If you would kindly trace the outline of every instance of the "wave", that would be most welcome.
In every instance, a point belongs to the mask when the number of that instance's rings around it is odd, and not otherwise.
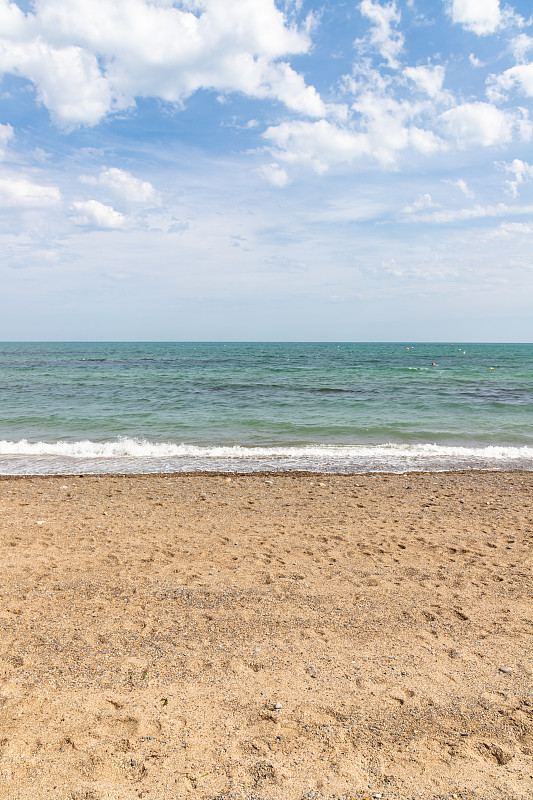
[[[416,456],[421,458],[438,456],[501,459],[533,459],[533,446],[497,446],[493,445],[482,447],[449,446],[433,444],[405,444],[391,443],[376,445],[330,445],[278,446],[269,447],[236,445],[228,446],[201,446],[185,444],[156,443],[136,438],[118,437],[116,441],[98,442],[83,440],[72,442],[60,441],[55,443],[33,442],[23,439],[18,442],[0,441],[0,455],[15,455],[64,456],[72,458],[166,457],[238,458],[255,457],[267,457],[280,458],[298,456],[319,458],[323,457],[341,459],[375,455]]]
[[[121,437],[114,441],[96,442],[92,440],[47,442],[31,442],[25,439],[17,442],[0,441],[0,474],[40,474],[78,472],[175,472],[191,470],[224,471],[293,470],[345,472],[445,470],[456,469],[520,469],[533,470],[533,446],[495,446],[474,447],[449,445],[392,443],[373,445],[335,445],[315,444],[302,446],[284,445],[266,447],[234,445],[202,446],[185,444],[151,442],[143,439]]]

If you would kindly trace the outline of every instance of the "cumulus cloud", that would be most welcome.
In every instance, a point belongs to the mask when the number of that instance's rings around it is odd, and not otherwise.
[[[14,136],[14,132],[12,126],[8,124],[0,124],[0,159],[3,159],[5,156],[6,149],[9,142]]]
[[[323,118],[317,121],[293,120],[270,126],[263,135],[274,158],[285,165],[296,164],[306,165],[320,174],[331,169],[374,161],[384,166],[396,166],[401,153],[409,151],[428,156],[440,151],[478,147],[504,146],[516,138],[526,141],[532,136],[532,126],[525,108],[501,109],[494,102],[476,101],[457,103],[451,91],[444,88],[446,73],[444,65],[432,64],[406,66],[391,73],[375,66],[370,58],[362,57],[353,65],[352,73],[341,78],[345,99],[353,98],[346,119]],[[374,46],[389,40],[399,15],[394,4],[382,5],[372,0],[363,0],[359,9],[373,22]],[[471,200],[472,196],[466,184],[457,183],[458,188]],[[480,7],[471,6],[471,18]],[[516,69],[527,69],[529,65],[518,65]]]
[[[397,57],[403,48],[404,38],[402,34],[396,30],[396,26],[400,21],[400,14],[394,1],[384,5],[372,0],[362,0],[359,7],[361,14],[371,21],[372,27],[369,37],[368,43],[375,46],[390,68],[396,68],[399,64]],[[355,44],[361,44],[366,40],[358,40]]]
[[[59,188],[55,186],[40,185],[32,182],[25,178],[13,177],[0,178],[0,205],[5,208],[43,208],[53,206],[60,202],[61,198],[61,194]]]
[[[514,159],[512,162],[499,164],[505,171],[513,176],[513,179],[506,181],[507,189],[508,194],[516,198],[518,195],[518,186],[527,182],[533,179],[533,165],[518,159]]]
[[[450,185],[455,186],[460,190],[465,197],[469,199],[473,199],[475,195],[473,191],[468,187],[468,185],[464,179],[451,180],[445,179],[443,182]]]
[[[413,117],[417,115],[417,111],[410,103],[397,100],[390,94],[371,91],[367,91],[362,93],[353,104],[353,109],[361,116],[365,146],[364,152],[370,155],[383,164],[392,164],[398,152],[408,147],[410,143],[421,143],[424,148],[427,144],[420,128],[415,128],[413,141],[410,135],[409,124]]]
[[[160,202],[160,198],[158,193],[150,182],[141,180],[135,177],[128,172],[114,167],[103,169],[97,177],[84,175],[80,176],[80,180],[87,184],[100,186],[108,190],[119,200],[128,204],[156,204]]]
[[[309,167],[319,174],[323,174],[330,169],[353,164],[364,158],[366,162],[373,160],[385,166],[393,166],[397,153],[410,148],[427,155],[445,147],[445,143],[432,132],[407,124],[401,117],[376,108],[372,117],[367,119],[366,129],[362,131],[354,126],[344,126],[325,120],[315,122],[301,121],[284,122],[277,126],[271,126],[263,134],[276,158],[289,164],[301,164]]]
[[[499,2],[499,0],[451,0],[448,6],[450,14],[454,23],[461,24],[465,29],[474,33],[480,36],[491,34],[495,32],[499,26],[502,18]]]
[[[408,205],[403,209],[406,214],[415,213],[423,209],[433,207],[437,205],[432,199],[430,193],[425,193],[419,196],[412,204]]]
[[[414,149],[424,155],[429,155],[438,151],[447,149],[447,144],[438,136],[434,132],[415,126],[411,126],[408,130],[408,142]]]
[[[485,147],[507,143],[512,139],[513,131],[516,124],[516,119],[514,115],[485,102],[474,102],[459,105],[444,112],[440,116],[440,125],[445,134],[456,143],[459,147],[464,148],[480,145]]]
[[[444,67],[440,65],[434,66],[426,66],[408,67],[404,69],[404,75],[414,82],[418,88],[431,97],[436,97],[441,94],[445,73]]]
[[[475,68],[479,68],[485,65],[484,64],[478,57],[477,57],[472,53],[470,53],[469,57],[469,61],[471,65]]]
[[[428,66],[408,68],[395,76],[386,76],[365,62],[354,66],[353,73],[343,79],[346,94],[354,95],[347,120],[289,121],[268,128],[263,135],[270,145],[271,152],[280,162],[306,164],[319,174],[341,165],[351,165],[362,159],[374,161],[386,166],[394,165],[398,154],[408,149],[427,155],[446,148],[446,142],[431,128],[437,108],[446,107],[450,101],[448,93],[442,90],[445,68]],[[409,78],[414,99],[405,96],[405,76]]]
[[[300,29],[290,25],[273,0],[201,0],[179,4],[141,0],[100,0],[90,4],[83,0],[36,0],[33,13],[24,14],[15,4],[0,0],[0,71],[13,73],[29,80],[35,85],[38,96],[59,125],[69,128],[82,124],[93,125],[113,111],[134,107],[136,97],[154,97],[178,105],[199,89],[211,89],[220,93],[241,92],[252,97],[278,100],[294,111],[311,116],[323,116],[325,107],[315,88],[306,84],[304,78],[281,59],[308,51],[310,42],[306,26]]]
[[[371,65],[367,58],[353,65],[352,73],[343,77],[342,84],[346,98],[353,98],[346,119],[323,119],[316,121],[287,121],[268,128],[263,135],[270,145],[269,149],[276,159],[287,164],[304,164],[319,173],[344,165],[373,161],[385,166],[395,166],[399,153],[409,150],[426,155],[447,149],[448,145],[436,128],[436,117],[454,101],[451,94],[442,88],[446,71],[441,65],[408,67],[389,76]]]
[[[95,200],[73,202],[72,209],[75,213],[72,220],[76,225],[93,228],[108,230],[125,228],[128,222],[128,218],[124,215],[111,207]]]
[[[526,60],[526,54],[533,49],[533,37],[528,36],[527,34],[521,33],[511,41],[511,48],[516,61],[523,62]]]
[[[500,75],[492,75],[487,79],[488,87],[487,92],[489,99],[496,101],[503,100],[511,90],[515,88],[520,91],[527,97],[533,97],[533,62],[526,64],[519,64],[506,70]]]
[[[355,158],[369,152],[367,138],[362,134],[355,134],[326,120],[320,120],[315,122],[299,121],[284,122],[277,126],[270,126],[263,135],[272,145],[281,158],[289,163],[300,163],[309,166],[318,173],[325,173],[331,166],[352,162]]]
[[[288,175],[285,169],[284,169],[275,162],[261,167],[259,171],[263,178],[274,186],[279,187],[284,187],[289,181]]]

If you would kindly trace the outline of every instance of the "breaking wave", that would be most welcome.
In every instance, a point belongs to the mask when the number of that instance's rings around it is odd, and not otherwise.
[[[376,471],[402,472],[428,470],[477,469],[518,469],[533,470],[533,446],[489,446],[483,447],[447,446],[434,444],[324,445],[253,447],[249,446],[199,446],[187,444],[157,443],[135,438],[121,437],[113,441],[97,442],[86,440],[71,442],[31,442],[25,439],[17,442],[0,441],[0,474],[126,473],[177,472],[196,470],[250,472],[264,470],[297,470],[358,473]]]

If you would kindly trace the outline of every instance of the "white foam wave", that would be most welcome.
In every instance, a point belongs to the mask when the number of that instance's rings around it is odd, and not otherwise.
[[[0,455],[7,456],[27,455],[42,456],[61,456],[74,459],[95,458],[198,458],[211,459],[276,458],[299,457],[317,459],[323,458],[339,460],[380,456],[418,458],[452,457],[497,460],[533,460],[533,446],[489,446],[481,447],[447,446],[432,444],[403,444],[392,443],[377,445],[317,445],[261,447],[235,445],[231,446],[200,446],[184,444],[156,443],[141,439],[120,437],[116,441],[96,442],[89,440],[70,442],[30,442],[26,439],[16,442],[0,441]]]
[[[319,445],[259,447],[235,445],[231,446],[203,446],[169,443],[156,443],[141,439],[123,437],[114,441],[96,442],[89,440],[70,442],[31,442],[25,439],[17,442],[0,441],[0,473],[11,474],[86,472],[166,472],[193,470],[229,470],[242,471],[275,470],[346,471],[354,472],[465,469],[533,469],[533,446],[490,446],[477,447],[425,444],[392,443],[376,445]]]

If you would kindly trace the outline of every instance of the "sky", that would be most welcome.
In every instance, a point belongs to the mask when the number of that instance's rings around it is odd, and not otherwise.
[[[359,0],[353,1],[275,0],[0,0],[0,340],[72,340],[533,341],[533,8],[529,0]]]

